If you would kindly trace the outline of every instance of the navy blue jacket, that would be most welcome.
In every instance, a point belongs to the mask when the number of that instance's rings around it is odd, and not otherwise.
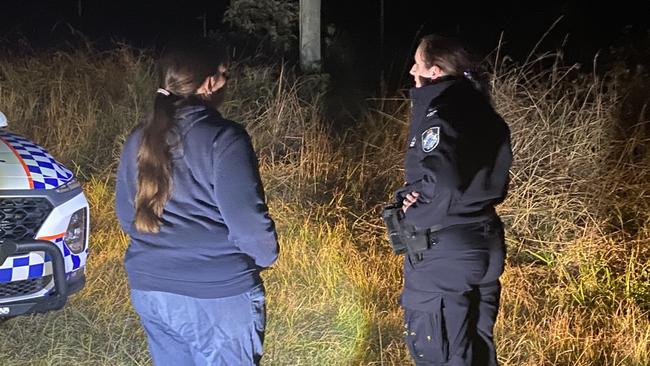
[[[505,199],[509,180],[509,171],[512,161],[509,128],[499,115],[494,111],[486,97],[474,88],[468,79],[445,76],[424,87],[411,89],[412,108],[405,159],[405,174],[406,186],[397,192],[398,199],[402,199],[407,192],[414,191],[420,193],[418,201],[406,210],[405,221],[419,229],[439,230],[454,225],[479,222],[495,216],[494,206]]]
[[[178,121],[175,137],[176,147],[172,149],[172,194],[165,206],[162,216],[163,223],[158,234],[145,234],[137,232],[134,225],[134,199],[137,188],[137,156],[142,134],[141,129],[136,129],[127,139],[124,145],[118,170],[115,208],[122,228],[131,238],[125,257],[125,265],[131,288],[143,290],[170,292],[199,298],[214,298],[231,296],[243,293],[260,284],[260,270],[274,263],[279,251],[274,224],[268,214],[258,168],[258,163],[248,135],[241,125],[224,119],[215,111],[202,105],[180,107],[177,113]]]

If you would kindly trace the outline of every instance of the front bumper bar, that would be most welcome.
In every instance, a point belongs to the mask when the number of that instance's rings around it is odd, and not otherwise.
[[[42,240],[25,240],[18,242],[7,240],[0,243],[0,263],[3,263],[8,257],[20,254],[25,254],[35,251],[43,251],[51,258],[54,284],[54,289],[45,296],[18,301],[3,303],[0,298],[0,317],[10,317],[28,313],[41,312],[60,309],[64,306],[70,293],[70,290],[76,291],[83,287],[83,280],[79,283],[75,283],[74,289],[70,288],[66,280],[65,267],[64,259],[58,247],[53,242]]]

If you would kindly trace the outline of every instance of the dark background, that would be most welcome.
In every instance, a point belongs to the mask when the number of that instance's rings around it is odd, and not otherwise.
[[[538,48],[538,52],[562,49],[567,63],[579,62],[591,66],[597,53],[599,65],[607,66],[617,58],[635,64],[648,64],[650,1],[612,1],[599,4],[589,1],[492,1],[474,2],[464,1],[384,0],[384,40],[380,39],[381,0],[322,0],[323,27],[333,23],[336,27],[337,52],[344,52],[346,57],[325,64],[326,70],[336,76],[354,79],[368,87],[377,85],[382,74],[389,84],[397,86],[406,82],[416,40],[423,35],[435,32],[459,37],[483,55],[494,51],[502,37],[501,53],[522,62],[553,23],[560,19]],[[0,9],[0,31],[3,48],[18,48],[27,43],[33,49],[62,47],[70,39],[79,39],[79,33],[99,47],[109,47],[116,40],[138,47],[154,48],[163,44],[170,37],[180,34],[203,34],[203,15],[210,30],[226,30],[221,18],[230,1],[144,1],[52,0],[48,1],[26,0],[4,0]],[[609,51],[613,47],[624,51],[615,56]]]

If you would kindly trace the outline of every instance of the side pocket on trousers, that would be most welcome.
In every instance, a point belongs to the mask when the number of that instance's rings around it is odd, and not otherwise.
[[[149,291],[130,289],[130,295],[131,304],[134,309],[140,318],[154,320],[158,321],[159,313],[157,305],[153,299]]]
[[[442,310],[443,306],[441,297],[437,297],[431,302],[430,311],[425,312],[418,310],[404,308],[405,322],[405,333],[406,343],[410,353],[416,362],[427,362],[434,363],[447,362],[449,358],[449,344],[445,326],[443,311]]]
[[[266,310],[265,297],[264,290],[254,290],[249,293],[249,297],[251,302],[251,313],[254,327],[260,339],[261,343],[263,343],[265,329],[266,319]]]

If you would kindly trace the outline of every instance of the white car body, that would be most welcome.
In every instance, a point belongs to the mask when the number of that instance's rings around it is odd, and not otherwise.
[[[88,203],[79,185],[74,178],[72,172],[54,159],[44,148],[29,140],[6,130],[6,118],[0,111],[0,317],[12,316],[35,312],[58,309],[65,304],[68,295],[81,289],[85,282],[85,267],[88,254],[89,214]]]

